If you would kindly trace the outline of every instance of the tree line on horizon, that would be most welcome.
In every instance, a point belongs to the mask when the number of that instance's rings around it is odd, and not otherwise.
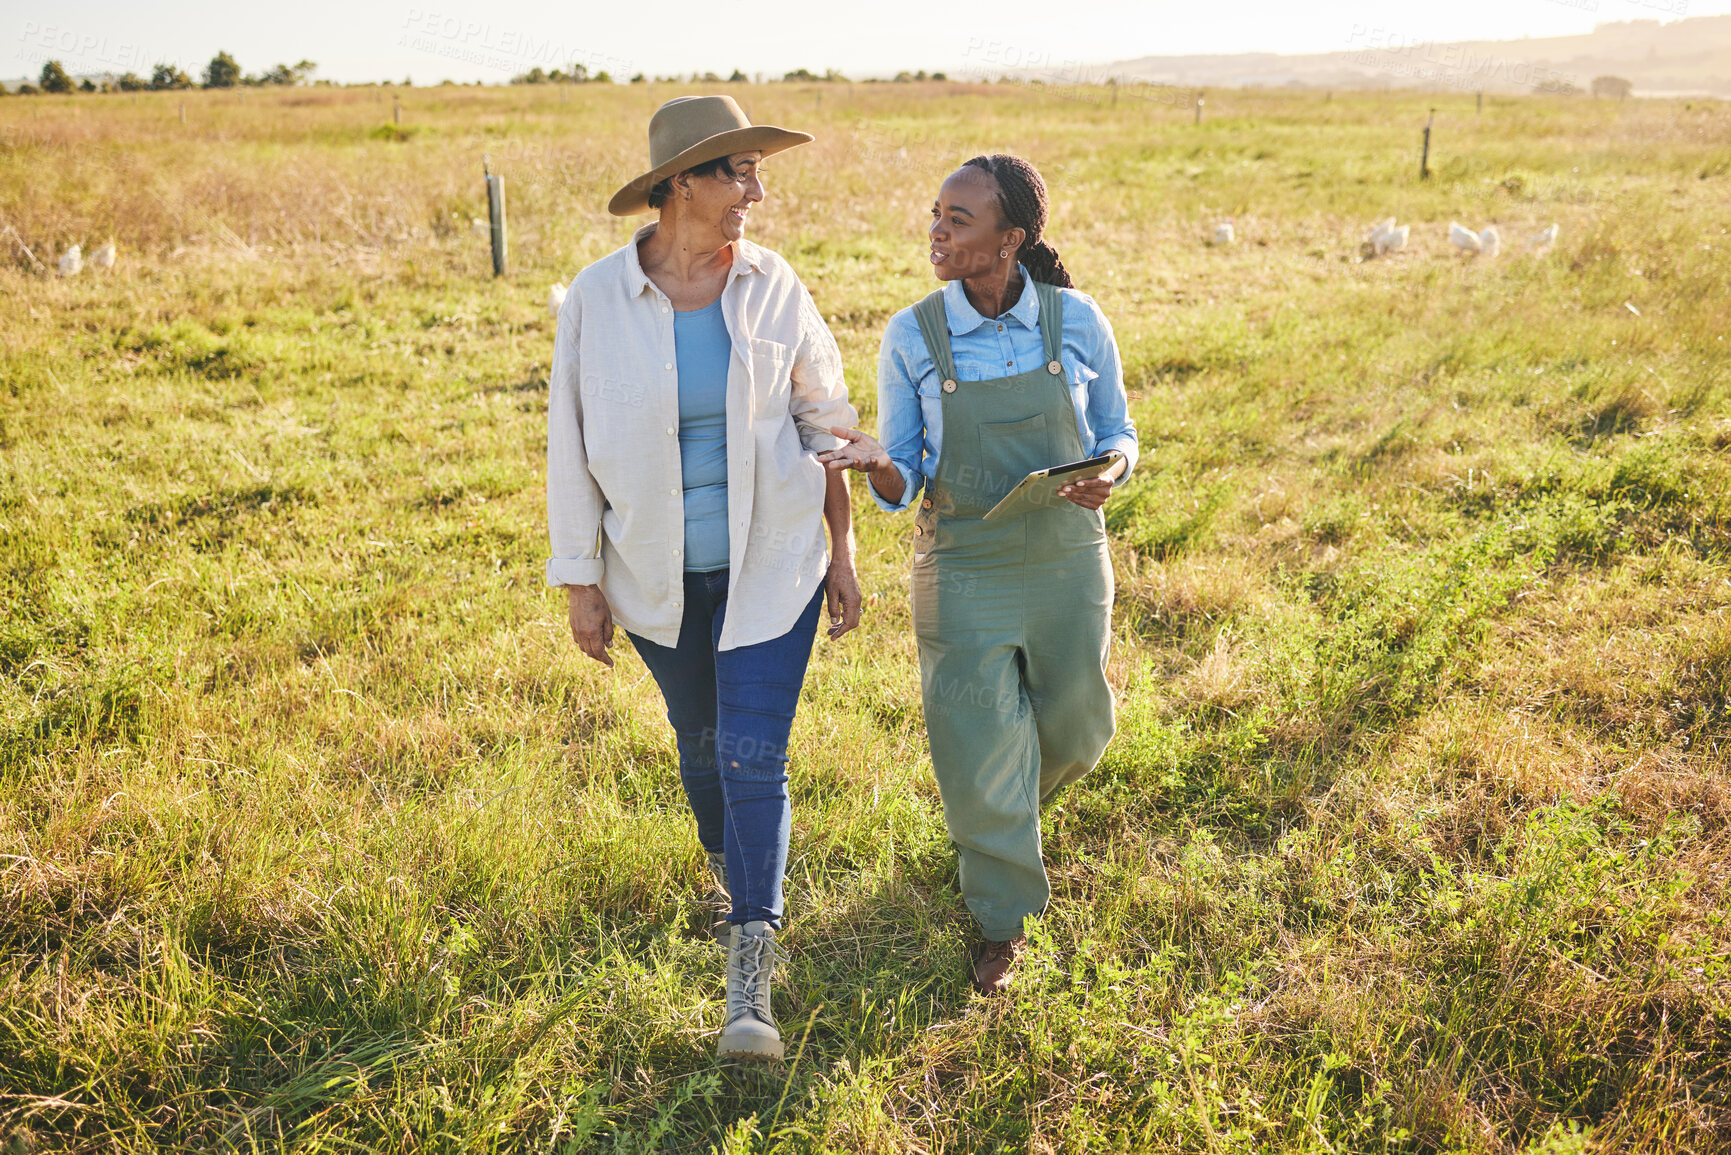
[[[569,71],[553,70],[549,73],[538,66],[526,72],[512,77],[509,83],[515,85],[571,83],[614,83],[612,76],[605,70],[591,74],[584,64],[572,64]],[[657,83],[747,84],[763,82],[762,73],[757,74],[756,80],[736,68],[725,78],[712,71],[694,72],[685,77],[678,74],[649,76],[640,71],[629,78],[629,84]],[[786,73],[780,78],[783,83],[817,82],[852,83],[850,78],[832,67],[819,75],[803,67]],[[892,78],[891,82],[944,81],[948,79],[944,72],[927,72],[922,69],[916,72],[900,71]],[[880,78],[869,78],[863,83],[880,83]]]
[[[241,87],[293,86],[308,82],[317,67],[316,63],[304,59],[293,65],[281,63],[258,74],[246,74],[228,51],[219,51],[205,67],[201,81],[195,82],[182,68],[170,63],[157,63],[148,79],[129,71],[117,76],[109,75],[99,83],[89,76],[77,83],[59,60],[45,60],[36,85],[22,83],[15,92],[20,95],[188,90],[196,88],[221,89]],[[0,95],[7,91],[0,83]]]
[[[59,60],[44,61],[37,84],[23,83],[13,92],[20,95],[226,89],[241,87],[286,87],[309,83],[317,63],[304,59],[293,65],[281,63],[258,74],[244,74],[234,56],[221,50],[208,63],[197,83],[182,69],[171,63],[158,63],[147,80],[130,71],[117,76],[110,74],[98,82],[90,76],[76,82]],[[510,85],[616,83],[608,71],[590,72],[583,63],[572,63],[568,70],[535,68],[510,78]],[[711,71],[650,77],[639,71],[627,83],[750,84],[754,80],[736,67],[726,79]],[[1626,78],[1600,75],[1590,82],[1591,96],[1629,99],[1633,86]],[[851,79],[832,67],[820,75],[802,67],[781,76],[783,83],[852,83]],[[945,72],[900,71],[888,82],[899,83],[948,80]],[[883,83],[882,78],[866,78],[863,83]],[[1104,82],[1109,86],[1119,83],[1114,76]],[[4,84],[0,83],[0,96],[9,94]],[[1580,91],[1570,84],[1565,95]],[[440,86],[453,86],[456,82],[446,79]],[[1043,82],[1034,78],[1027,83],[1040,86]],[[412,87],[412,80],[405,78],[403,86]],[[318,84],[329,85],[333,82],[322,79]],[[763,83],[761,72],[754,82]]]
[[[35,84],[25,82],[12,92],[19,95],[227,89],[241,87],[290,86],[308,83],[318,65],[306,59],[292,65],[281,63],[259,74],[245,74],[230,52],[219,51],[205,67],[201,79],[196,81],[177,65],[158,62],[147,79],[129,71],[114,77],[75,79],[58,59],[45,61]],[[591,73],[583,63],[574,63],[566,71],[555,67],[551,72],[537,66],[508,80],[513,85],[616,83],[611,74],[604,70]],[[689,78],[678,74],[650,76],[640,72],[630,76],[628,83],[682,83],[727,84],[753,83],[753,78],[736,68],[725,78],[712,71],[690,73]],[[834,68],[817,73],[803,67],[783,74],[782,82],[852,83],[849,77]],[[945,72],[899,71],[892,79],[895,83],[948,80]],[[0,84],[0,95],[8,94],[4,84]],[[865,83],[879,83],[878,78],[868,78]],[[442,87],[457,83],[446,79]],[[403,86],[413,86],[407,78]]]
[[[232,54],[220,50],[205,67],[201,81],[194,81],[183,69],[171,63],[158,63],[147,80],[129,71],[118,76],[108,75],[99,82],[89,76],[77,82],[57,59],[44,62],[37,84],[23,83],[14,92],[20,95],[156,91],[300,85],[308,82],[317,65],[304,59],[293,65],[281,63],[259,74],[244,74]],[[585,64],[573,62],[567,70],[534,67],[509,79],[510,85],[617,83],[606,69],[591,73]],[[711,71],[649,76],[639,71],[630,77],[628,83],[748,84],[765,82],[761,72],[754,79],[735,67],[727,78]],[[819,74],[803,67],[784,73],[780,80],[785,83],[853,83],[852,79],[833,67]],[[1633,88],[1628,80],[1603,75],[1592,80],[1591,95],[1627,99]],[[945,82],[949,79],[944,71],[901,71],[890,78],[867,77],[861,83]],[[361,82],[361,86],[394,86],[393,80]],[[1046,81],[1035,76],[1021,82],[1042,87]],[[1117,77],[1107,77],[1103,83],[1110,87],[1121,83]],[[455,86],[457,82],[447,79],[438,86]],[[414,87],[411,79],[405,78],[401,86]],[[332,85],[330,80],[319,80],[319,85]],[[1571,85],[1564,94],[1579,91]],[[0,82],[0,96],[8,93]]]

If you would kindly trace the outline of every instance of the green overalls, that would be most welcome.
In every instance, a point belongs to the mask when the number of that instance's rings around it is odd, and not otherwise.
[[[1114,732],[1114,701],[1105,677],[1113,586],[1103,515],[1066,502],[1018,517],[983,521],[981,516],[1030,471],[1083,458],[1077,420],[1060,361],[1062,296],[1054,286],[1036,283],[1046,363],[1031,371],[988,381],[957,381],[941,290],[915,305],[915,315],[942,382],[943,437],[935,478],[929,480],[916,517],[911,602],[921,662],[923,704],[932,758],[950,836],[959,851],[961,891],[987,938],[1001,942],[1021,934],[1024,916],[1041,912],[1051,896],[1041,853],[1040,803],[1093,768]]]

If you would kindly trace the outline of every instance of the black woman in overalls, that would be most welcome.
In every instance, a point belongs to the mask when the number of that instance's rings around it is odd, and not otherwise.
[[[951,838],[958,849],[961,891],[983,934],[970,971],[976,987],[989,994],[1007,986],[1026,917],[1044,910],[1051,894],[1041,855],[1040,803],[1093,768],[1114,732],[1113,699],[1106,677],[1113,581],[1101,504],[1134,461],[1136,446],[1112,332],[1092,300],[1073,290],[1057,254],[1041,238],[1046,218],[1045,186],[1027,161],[1001,155],[973,159],[943,184],[931,228],[933,265],[946,286],[891,320],[880,361],[880,443],[856,430],[835,430],[849,444],[825,456],[831,467],[866,471],[875,497],[888,511],[916,506],[912,598],[930,750]],[[1105,478],[1072,484],[1065,503],[1006,518],[982,517],[1029,472],[1110,452],[1123,455]]]

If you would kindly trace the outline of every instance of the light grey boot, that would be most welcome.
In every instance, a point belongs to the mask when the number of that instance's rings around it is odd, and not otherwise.
[[[728,957],[726,1019],[718,1047],[718,1057],[725,1059],[780,1060],[783,1056],[783,1044],[771,1010],[771,979],[778,953],[774,930],[765,921],[755,921],[733,927]]]
[[[710,893],[705,898],[707,926],[706,931],[715,941],[725,946],[730,943],[731,928],[728,919],[733,905],[728,883],[725,853],[706,853],[706,865],[711,883]]]

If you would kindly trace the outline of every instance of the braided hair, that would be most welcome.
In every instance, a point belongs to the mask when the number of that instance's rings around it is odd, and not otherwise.
[[[963,165],[981,170],[997,181],[999,210],[1006,227],[1018,227],[1024,230],[1024,240],[1016,255],[1033,280],[1067,288],[1073,287],[1073,283],[1056,250],[1041,237],[1049,217],[1049,199],[1043,179],[1036,168],[1027,160],[1010,154],[977,155]]]

